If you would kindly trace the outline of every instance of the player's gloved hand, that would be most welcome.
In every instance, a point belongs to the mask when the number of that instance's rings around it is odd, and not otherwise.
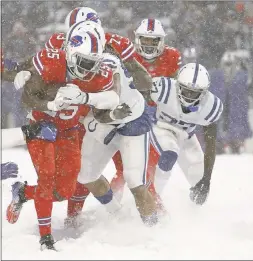
[[[1,164],[1,180],[4,180],[10,178],[16,178],[18,173],[18,165],[16,163],[12,162],[9,162]]]
[[[10,71],[13,70],[15,70],[17,68],[18,64],[17,62],[6,58],[5,60],[4,58],[4,68],[5,68]]]
[[[17,90],[18,90],[24,87],[25,83],[31,78],[31,73],[28,71],[20,71],[15,77],[14,81],[14,85],[16,89]]]
[[[58,91],[55,98],[53,101],[49,101],[47,104],[47,108],[52,111],[58,111],[66,109],[70,106],[71,102],[72,101],[66,100],[66,98],[62,96]]]
[[[53,123],[44,121],[40,121],[38,122],[32,123],[27,125],[23,125],[21,128],[27,140],[28,139],[41,139],[53,142],[56,140],[57,134],[58,131],[56,127]]]
[[[126,117],[131,115],[132,113],[132,112],[129,106],[125,103],[118,105],[115,109],[110,112],[110,116],[112,120],[124,119]]]
[[[89,98],[88,94],[80,90],[78,86],[74,84],[68,84],[64,87],[61,87],[58,91],[59,94],[67,100],[65,101],[71,102],[71,104],[85,104],[87,103]]]
[[[210,187],[210,177],[207,177],[203,176],[203,177],[195,186],[190,188],[190,199],[194,202],[199,205],[203,205],[205,202],[208,196]]]

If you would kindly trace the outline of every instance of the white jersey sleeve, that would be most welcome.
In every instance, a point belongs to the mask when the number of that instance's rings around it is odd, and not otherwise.
[[[130,108],[132,112],[132,114],[123,119],[113,121],[113,122],[109,124],[117,124],[126,123],[134,120],[138,118],[143,114],[145,107],[145,101],[143,97],[140,92],[136,89],[133,83],[133,79],[128,73],[126,69],[119,58],[115,56],[108,53],[106,53],[102,56],[104,57],[103,62],[107,65],[112,69],[114,74],[118,73],[120,76],[120,92],[119,96],[120,98],[119,103],[121,104],[126,103]]]
[[[205,126],[209,125],[217,121],[220,117],[223,111],[223,105],[221,100],[216,96],[210,92],[209,91],[206,95],[206,99],[203,99],[202,106],[201,115],[199,124]]]

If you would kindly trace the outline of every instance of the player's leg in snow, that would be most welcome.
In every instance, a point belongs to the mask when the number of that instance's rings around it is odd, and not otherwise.
[[[13,224],[14,223],[18,220],[20,213],[22,209],[23,205],[27,200],[25,197],[25,192],[24,194],[25,187],[25,183],[19,182],[15,182],[12,186],[12,200],[8,207],[7,208],[7,212],[6,214],[8,222]]]
[[[99,202],[103,204],[108,212],[113,213],[117,212],[121,207],[120,203],[118,201],[114,196],[109,183],[101,174],[117,150],[117,148],[111,143],[107,145],[104,144],[103,141],[98,141],[94,135],[94,132],[87,131],[83,141],[84,145],[82,149],[81,170],[78,177],[78,182],[86,187],[93,195]],[[104,132],[108,133],[113,127],[102,124],[98,124],[96,129],[100,129],[102,134]],[[108,127],[109,131],[107,132]]]
[[[162,194],[163,190],[167,183],[171,175],[171,171],[175,164],[178,158],[179,148],[178,142],[172,131],[167,130],[163,129],[159,129],[155,124],[151,132],[151,139],[153,148],[159,156],[159,157],[154,156],[156,160],[154,161],[157,165],[152,163],[149,171],[155,172],[154,181],[152,185],[151,183],[150,190],[154,189],[153,190],[153,194],[156,199],[156,204],[160,215],[166,214],[166,210],[163,205],[160,195]],[[156,165],[156,168],[151,168]]]
[[[125,136],[121,135],[120,150],[123,163],[124,177],[134,197],[137,209],[138,210],[143,221],[146,225],[151,226],[157,224],[158,220],[154,198],[148,190],[146,177],[147,173],[148,160],[149,152],[149,133],[147,133],[137,136]]]
[[[55,144],[56,143],[38,139],[34,139],[30,140],[27,140],[27,147],[38,176],[37,184],[36,188],[34,192],[34,203],[38,221],[39,231],[41,238],[46,236],[50,237],[52,232],[51,231],[51,217],[54,198],[53,192],[55,185],[55,176],[56,172],[55,163],[55,159],[57,155],[55,155]]]
[[[76,189],[73,195],[68,201],[67,213],[67,217],[64,222],[65,227],[67,228],[74,227],[72,228],[77,228],[79,225],[79,218],[80,214],[82,211],[84,203],[87,197],[90,193],[90,191],[82,184],[78,182],[77,181],[76,188]]]
[[[54,246],[55,242],[51,234],[47,234],[49,235],[42,236],[40,240],[41,248],[41,250],[50,249],[48,250],[53,250],[57,251],[56,250]]]
[[[123,196],[124,190],[125,181],[123,175],[123,165],[120,152],[118,150],[113,157],[114,165],[115,163],[116,173],[111,182],[110,185],[115,196],[119,201],[121,201]]]
[[[156,177],[155,176],[157,172],[159,159],[160,159],[160,155],[159,154],[151,142],[150,146],[149,159],[147,173],[147,181],[149,192],[151,193],[155,200],[157,212],[160,215],[165,215],[167,212],[163,204],[161,197],[159,196],[160,192],[156,190],[155,181],[157,181]],[[152,134],[151,132],[151,136],[152,138]]]

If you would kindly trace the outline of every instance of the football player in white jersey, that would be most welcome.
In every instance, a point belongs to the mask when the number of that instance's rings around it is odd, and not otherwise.
[[[197,204],[202,204],[206,201],[209,191],[210,183],[215,157],[216,123],[220,116],[223,110],[223,105],[220,99],[209,91],[210,81],[209,74],[205,67],[197,63],[188,63],[181,68],[176,79],[161,77],[154,78],[153,87],[151,97],[157,103],[156,121],[151,132],[151,138],[152,142],[160,156],[157,163],[159,168],[163,171],[157,171],[155,177],[155,185],[156,191],[159,195],[165,186],[175,163],[177,161],[183,172],[191,187],[190,198]],[[206,146],[204,155],[194,131],[197,125],[203,126]]]
[[[149,149],[149,132],[151,128],[150,118],[147,112],[147,107],[144,99],[140,92],[135,87],[130,76],[119,58],[109,53],[105,53],[103,62],[111,67],[114,73],[114,77],[119,77],[118,93],[119,97],[119,102],[125,111],[128,116],[123,119],[117,119],[117,109],[111,110],[105,110],[93,109],[83,122],[86,129],[86,134],[83,141],[82,158],[82,164],[80,173],[77,181],[89,188],[93,183],[99,179],[104,169],[115,153],[120,150],[123,162],[124,177],[135,199],[136,206],[144,223],[150,226],[157,223],[157,218],[154,199],[146,187],[146,177]],[[66,90],[66,93],[62,92],[61,95],[73,100],[70,102],[77,105],[82,98],[80,90],[74,95],[75,87],[69,97],[70,87]],[[113,197],[111,189],[108,193],[107,198]],[[107,204],[108,209],[111,204]],[[124,111],[121,108],[120,112]]]

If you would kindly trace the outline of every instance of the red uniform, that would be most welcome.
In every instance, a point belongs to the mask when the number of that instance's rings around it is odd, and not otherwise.
[[[180,66],[181,62],[181,56],[180,52],[176,49],[171,47],[166,46],[164,49],[163,53],[153,61],[151,62],[148,61],[140,55],[141,54],[136,53],[135,57],[138,62],[139,62],[145,67],[152,77],[158,77],[162,76],[167,77],[171,77],[176,73]]]
[[[37,121],[41,120],[54,122],[58,129],[57,140],[53,142],[37,139],[27,141],[27,146],[38,176],[38,186],[26,186],[25,191],[25,195],[27,199],[34,199],[39,223],[40,232],[41,236],[51,233],[51,214],[53,201],[59,201],[70,198],[74,193],[78,174],[80,170],[81,162],[81,154],[80,150],[77,126],[79,121],[80,116],[85,116],[89,110],[85,105],[71,105],[68,109],[57,112],[47,111],[41,111],[33,110],[31,114],[31,119]],[[49,84],[56,83],[62,84],[63,87],[66,84],[67,74],[67,69],[65,57],[65,52],[61,50],[48,49],[44,49],[33,57],[33,64],[44,81]],[[97,92],[109,89],[113,84],[112,71],[107,67],[103,65],[98,74],[96,74],[92,80],[88,82],[77,80],[70,81],[78,86],[81,90],[88,92]]]
[[[106,33],[105,35],[106,39],[106,43],[109,44],[116,50],[120,57],[122,61],[127,61],[133,59],[135,55],[135,48],[132,42],[127,38],[116,34]]]

